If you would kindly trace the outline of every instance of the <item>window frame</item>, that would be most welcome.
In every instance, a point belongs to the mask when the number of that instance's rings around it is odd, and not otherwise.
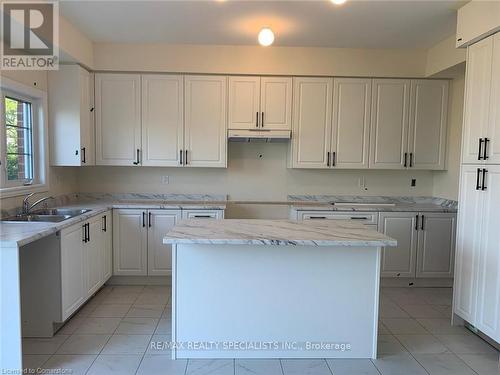
[[[0,114],[1,118],[0,123],[0,156],[1,160],[0,171],[0,197],[10,197],[22,195],[32,192],[44,192],[48,191],[48,137],[47,94],[43,91],[23,84],[1,76],[0,87],[0,100],[2,100]],[[30,183],[26,183],[26,180],[9,181],[7,177],[6,138],[5,97],[26,101],[31,103],[32,120],[32,141],[33,163],[33,178]]]

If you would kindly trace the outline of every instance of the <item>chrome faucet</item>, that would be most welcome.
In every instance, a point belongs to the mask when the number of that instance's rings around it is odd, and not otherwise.
[[[33,196],[35,194],[32,192],[25,196],[23,200],[22,213],[25,215],[29,215],[33,209],[34,208],[43,202],[49,199],[55,199],[52,196],[44,197],[36,201],[32,204],[29,203],[29,198]]]

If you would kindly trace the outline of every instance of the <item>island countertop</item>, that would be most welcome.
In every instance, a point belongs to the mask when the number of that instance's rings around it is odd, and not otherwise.
[[[229,219],[221,220],[199,219],[197,220],[182,220],[166,234],[163,240],[163,244],[206,244],[257,245],[306,246],[364,246],[369,247],[396,246],[398,242],[394,239],[358,223],[346,221],[327,220],[321,221],[261,220],[251,219]]]

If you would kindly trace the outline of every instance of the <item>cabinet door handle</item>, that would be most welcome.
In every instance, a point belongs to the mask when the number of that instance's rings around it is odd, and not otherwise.
[[[214,218],[213,216],[209,215],[194,215],[191,217],[196,218]]]
[[[261,126],[263,129],[264,125],[264,112],[261,112]]]
[[[327,167],[330,167],[330,152],[327,152]]]
[[[336,166],[336,152],[334,152],[336,151],[332,152],[332,166]]]
[[[326,219],[326,217],[324,216],[310,216],[309,219]]]
[[[413,152],[411,152],[410,155],[410,159],[409,166],[410,168],[413,167]]]
[[[84,147],[80,150],[82,150],[82,163],[86,163],[86,148]]]
[[[418,231],[419,217],[418,213],[415,218],[416,222],[415,220],[415,230],[416,230]]]
[[[183,165],[183,150],[180,150],[180,155],[179,157],[180,165]]]
[[[87,225],[87,230],[88,236],[87,238],[89,242],[91,241],[90,230],[90,225],[89,223],[85,224]]]
[[[478,154],[478,160],[482,160],[482,157],[481,152],[482,148],[483,138],[479,138]]]
[[[139,165],[140,161],[140,149],[137,149],[136,152],[136,161],[132,163],[135,165]]]
[[[426,216],[422,215],[421,222],[421,228],[422,232],[424,229],[424,225],[425,217]]]
[[[256,120],[255,125],[257,129],[259,126],[259,112],[256,112]]]
[[[351,220],[368,220],[368,217],[350,217]]]
[[[487,138],[484,138],[484,148],[483,159],[486,160],[489,158],[487,150],[487,146],[489,141],[491,141]]]
[[[481,189],[480,180],[481,169],[479,167],[477,170],[476,186],[476,190],[480,190]]]
[[[188,150],[185,150],[185,162],[184,160],[185,165],[188,165]]]
[[[148,214],[148,226],[151,227],[152,227],[152,214],[150,211]]]
[[[404,155],[404,166],[406,169],[407,165],[407,159],[408,153],[405,152]]]
[[[142,226],[145,227],[146,227],[146,219],[145,215],[146,217],[146,212],[142,212]]]
[[[486,179],[486,175],[488,171],[487,169],[483,169],[482,174],[482,183],[481,190],[483,191],[487,189],[486,184],[485,186]]]
[[[82,227],[82,242],[86,243],[87,241],[86,225],[85,223]]]
[[[107,232],[107,215],[105,215],[102,217],[103,221],[103,226],[102,230],[103,232]]]

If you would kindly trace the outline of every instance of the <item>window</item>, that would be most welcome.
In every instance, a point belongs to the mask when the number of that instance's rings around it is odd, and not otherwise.
[[[2,78],[0,95],[1,111],[0,146],[0,193],[2,197],[20,195],[30,192],[47,191],[46,135],[46,93],[35,88],[29,87],[3,77]]]
[[[6,168],[6,175],[7,181],[25,185],[33,183],[33,134],[32,111],[32,106],[31,102],[6,96],[4,99],[5,111]]]

